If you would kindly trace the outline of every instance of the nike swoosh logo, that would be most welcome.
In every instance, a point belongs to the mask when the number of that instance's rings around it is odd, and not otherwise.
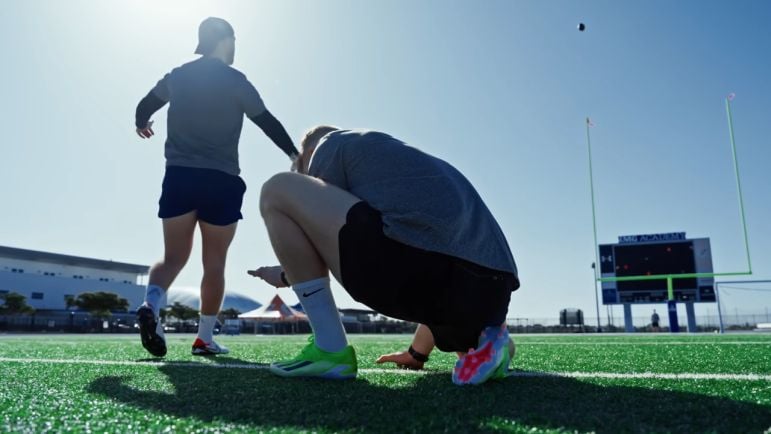
[[[309,293],[303,293],[303,297],[308,297],[318,292],[323,290],[324,289],[323,287]]]

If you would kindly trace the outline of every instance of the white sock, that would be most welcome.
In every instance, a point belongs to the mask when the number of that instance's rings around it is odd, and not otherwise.
[[[216,315],[205,315],[201,314],[199,321],[198,333],[197,337],[206,343],[211,343],[213,340],[213,330],[216,323]]]
[[[331,292],[329,278],[321,278],[299,283],[292,286],[308,318],[315,337],[315,344],[321,349],[328,352],[337,352],[343,350],[348,344],[343,326]]]
[[[146,294],[144,300],[153,310],[155,318],[159,317],[159,310],[165,307],[166,295],[166,290],[156,285],[148,285],[146,289]]]

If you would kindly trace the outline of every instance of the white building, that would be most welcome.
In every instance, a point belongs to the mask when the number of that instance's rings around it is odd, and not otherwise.
[[[16,248],[0,246],[0,294],[14,292],[25,296],[27,304],[37,310],[61,310],[66,308],[66,298],[70,296],[77,297],[79,293],[104,291],[115,293],[129,301],[129,310],[134,310],[142,303],[144,296],[144,288],[143,281],[149,270],[149,266],[124,263]]]

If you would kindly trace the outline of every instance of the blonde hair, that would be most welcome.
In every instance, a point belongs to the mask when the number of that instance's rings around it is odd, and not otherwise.
[[[295,165],[297,170],[300,171],[307,170],[306,166],[310,164],[310,159],[321,138],[330,133],[331,132],[339,130],[340,128],[334,126],[324,125],[320,125],[310,128],[304,135],[300,145],[300,154],[296,160]]]

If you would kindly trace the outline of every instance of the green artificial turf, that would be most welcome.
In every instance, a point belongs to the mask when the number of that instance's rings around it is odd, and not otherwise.
[[[406,372],[373,363],[379,354],[406,349],[410,336],[369,335],[349,337],[358,354],[360,374],[356,380],[343,382],[274,378],[265,368],[271,361],[293,357],[305,343],[305,336],[222,336],[217,339],[232,350],[227,357],[199,358],[189,355],[192,335],[169,335],[169,353],[165,359],[150,359],[139,343],[139,335],[0,335],[0,432],[465,432],[472,431],[537,433],[546,432],[718,432],[722,433],[763,432],[771,428],[771,335],[693,335],[624,335],[515,335],[517,350],[514,367],[519,373],[634,373],[763,374],[760,380],[732,379],[584,378],[533,376],[516,376],[474,387],[456,387],[450,380],[455,354],[432,353],[425,373]]]

